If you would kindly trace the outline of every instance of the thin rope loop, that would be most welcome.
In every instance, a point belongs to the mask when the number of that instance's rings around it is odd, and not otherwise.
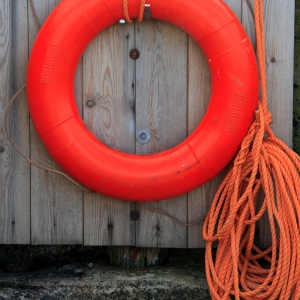
[[[37,27],[38,31],[40,30],[40,27],[36,12],[33,4],[33,0],[30,0],[31,11],[32,11],[36,27]]]
[[[132,19],[130,18],[128,6],[128,0],[123,0],[123,10],[125,19],[128,24],[132,23]],[[141,0],[140,8],[138,18],[138,22],[142,22],[144,16],[144,12],[145,8],[146,0]]]
[[[199,223],[205,220],[205,217],[198,219],[189,223],[187,222],[183,222],[181,221],[177,218],[168,212],[163,210],[154,208],[146,205],[142,203],[138,202],[139,205],[144,208],[150,211],[165,215],[171,219],[176,223],[182,226],[189,227]]]
[[[17,146],[14,142],[9,132],[7,124],[8,124],[8,117],[10,110],[10,109],[14,102],[21,93],[26,89],[26,85],[25,85],[19,90],[18,90],[16,94],[11,98],[7,107],[5,111],[4,118],[4,127],[5,133],[7,137],[11,144],[19,155],[32,165],[49,172],[57,174],[62,176],[66,178],[74,184],[86,192],[93,193],[93,192],[83,187],[66,174],[62,172],[47,167],[42,165],[35,162],[30,159],[25,155],[22,152]]]
[[[140,10],[139,11],[138,22],[142,22],[144,15],[146,0],[141,0]]]

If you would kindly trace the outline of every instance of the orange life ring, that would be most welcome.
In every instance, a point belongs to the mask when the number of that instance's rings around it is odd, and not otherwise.
[[[64,0],[55,9],[48,18],[39,33],[31,53],[28,69],[27,80],[28,101],[32,120],[40,138],[55,161],[73,178],[94,191],[120,199],[135,201],[151,201],[165,199],[185,193],[197,187],[212,178],[224,168],[235,155],[252,122],[258,98],[258,74],[255,55],[248,37],[234,13],[221,0],[163,0],[148,0],[153,17],[173,24],[183,29],[195,39],[204,52],[209,63],[212,80],[212,87],[210,103],[204,118],[194,132],[183,142],[172,149],[151,155],[136,155],[119,152],[104,145],[85,127],[75,103],[74,82],[76,67],[81,55],[88,44],[100,31],[124,18],[122,0]],[[131,18],[137,18],[141,0],[129,0],[129,13]]]

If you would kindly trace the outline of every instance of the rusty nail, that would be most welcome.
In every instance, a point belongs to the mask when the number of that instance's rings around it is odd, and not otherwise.
[[[4,153],[5,150],[4,147],[0,147],[0,153]]]
[[[94,106],[94,101],[92,100],[88,100],[87,102],[87,106],[90,107],[90,108]]]
[[[135,210],[136,211],[131,211],[130,216],[131,220],[134,221],[138,221],[140,219],[140,215],[139,211]]]
[[[132,49],[130,52],[130,57],[135,60],[139,58],[140,54],[140,52],[136,49]]]

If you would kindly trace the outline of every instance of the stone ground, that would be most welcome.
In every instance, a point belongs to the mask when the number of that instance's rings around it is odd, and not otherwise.
[[[64,299],[100,299],[107,300],[112,299],[125,300],[153,299],[158,300],[162,299],[167,300],[211,299],[209,294],[205,276],[203,250],[179,250],[171,249],[163,266],[139,269],[125,269],[110,265],[104,248],[97,247],[65,246],[52,247],[40,246],[0,246],[0,299],[37,299],[41,300]]]

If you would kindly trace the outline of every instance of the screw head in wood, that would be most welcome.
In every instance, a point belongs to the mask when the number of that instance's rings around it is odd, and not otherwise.
[[[130,57],[135,60],[139,58],[140,54],[139,50],[135,49],[132,49],[130,52]]]
[[[150,141],[151,135],[149,130],[145,129],[138,131],[136,135],[136,138],[139,143],[143,145],[148,143]]]
[[[94,106],[95,104],[93,100],[88,100],[87,102],[87,106],[90,108]]]
[[[133,221],[138,221],[140,219],[140,215],[139,211],[135,210],[136,211],[131,211],[130,215],[130,219]]]

